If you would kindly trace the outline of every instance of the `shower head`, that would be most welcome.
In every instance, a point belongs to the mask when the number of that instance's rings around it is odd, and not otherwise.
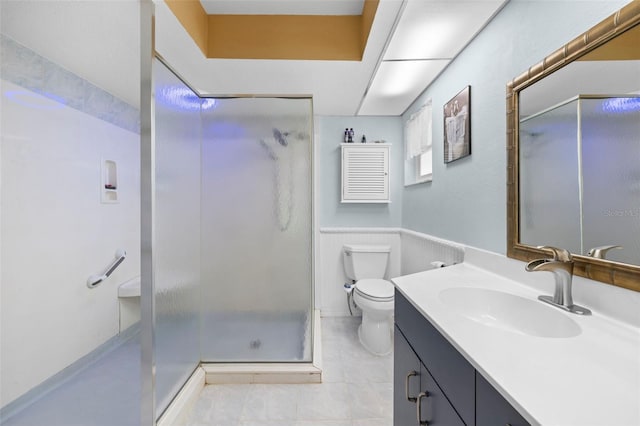
[[[290,134],[287,132],[282,132],[278,129],[277,128],[273,128],[273,135],[276,141],[281,145],[286,147],[288,144],[286,137]]]

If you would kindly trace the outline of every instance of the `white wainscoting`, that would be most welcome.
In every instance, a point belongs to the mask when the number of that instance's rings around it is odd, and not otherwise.
[[[462,262],[464,258],[464,246],[459,244],[420,233],[400,228],[321,228],[319,234],[319,248],[317,252],[316,299],[316,305],[321,311],[322,316],[349,316],[346,294],[342,287],[348,280],[344,272],[342,253],[343,244],[387,244],[391,246],[391,250],[386,279],[422,271],[433,268],[430,262],[441,261],[448,265]]]
[[[440,261],[448,265],[464,262],[464,246],[456,243],[417,232],[404,229],[400,229],[402,251],[401,256],[401,275],[406,275],[427,270],[434,267],[430,264],[435,261]]]

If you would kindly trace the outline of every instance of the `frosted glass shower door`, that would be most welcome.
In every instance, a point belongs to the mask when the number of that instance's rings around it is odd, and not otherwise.
[[[198,338],[200,287],[200,112],[203,103],[185,84],[157,59],[154,68],[155,98],[155,173],[156,182],[155,239],[154,249],[156,255],[154,283],[155,313],[155,389],[156,413],[160,416],[199,364],[200,359]]]
[[[251,98],[216,99],[216,106],[202,113],[202,247],[203,312],[201,330],[202,361],[214,362],[286,362],[311,360],[312,266],[312,177],[311,154],[312,116],[311,99]]]

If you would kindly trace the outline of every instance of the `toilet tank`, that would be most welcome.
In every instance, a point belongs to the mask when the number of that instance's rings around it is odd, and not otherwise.
[[[390,246],[382,245],[357,245],[345,244],[343,247],[343,255],[345,271],[347,277],[353,280],[357,280],[369,278],[384,278],[387,267],[389,254],[391,250]]]

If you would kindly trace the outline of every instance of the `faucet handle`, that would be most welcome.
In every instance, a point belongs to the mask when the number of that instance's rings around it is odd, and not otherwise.
[[[550,250],[553,254],[553,260],[564,262],[570,262],[572,261],[572,257],[571,253],[567,250],[566,249],[558,248],[550,246],[539,246],[536,248]]]

